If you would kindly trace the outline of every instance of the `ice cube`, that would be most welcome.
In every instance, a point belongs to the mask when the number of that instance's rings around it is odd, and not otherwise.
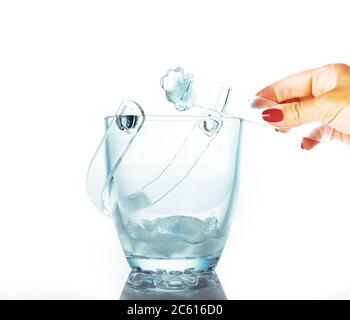
[[[126,229],[129,239],[124,241],[130,242],[130,251],[135,255],[156,258],[160,257],[168,259],[174,259],[195,256],[203,256],[208,255],[208,252],[220,252],[222,245],[219,239],[216,238],[218,227],[218,220],[214,217],[210,217],[203,220],[194,217],[177,215],[163,218],[158,218],[151,220],[138,220],[137,222],[130,220],[126,225]]]
[[[149,206],[152,202],[145,193],[141,191],[137,191],[137,192],[130,195],[124,198],[124,203],[123,205],[127,211],[137,211],[144,208]]]
[[[159,219],[157,225],[157,230],[161,233],[171,234],[177,237],[177,238],[181,238],[185,241],[191,243],[196,243],[201,242],[205,240],[206,234],[204,233],[206,225],[203,221],[197,218],[186,216],[170,216],[170,217]]]
[[[212,216],[213,217],[209,217],[204,220],[205,226],[205,234],[206,234],[208,238],[214,238],[216,235],[218,231],[218,222],[217,218]]]
[[[173,70],[171,68],[161,79],[161,85],[165,92],[167,97],[168,101],[172,102],[179,111],[183,111],[193,106],[194,100],[194,94],[192,90],[192,74],[185,74],[183,68],[179,67]]]
[[[142,240],[147,238],[148,236],[148,232],[140,225],[132,221],[128,221],[126,226],[126,230],[129,236],[135,240]]]
[[[223,249],[225,244],[226,238],[206,238],[206,241],[199,245],[192,246],[191,256],[195,256],[199,256],[197,257],[212,255],[210,256],[220,255]]]

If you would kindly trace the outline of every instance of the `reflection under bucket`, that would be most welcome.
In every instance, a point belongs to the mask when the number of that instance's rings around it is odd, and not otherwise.
[[[143,273],[142,272],[132,271],[129,275],[119,300],[226,300],[227,298],[219,279],[215,272],[209,272],[197,274],[190,273],[186,274],[179,274],[175,272],[171,274],[165,274],[160,271]]]

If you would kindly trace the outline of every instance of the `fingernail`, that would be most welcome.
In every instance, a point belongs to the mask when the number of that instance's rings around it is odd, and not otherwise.
[[[303,149],[304,151],[305,148],[303,144],[303,141],[301,144],[301,149]]]
[[[262,116],[263,120],[267,121],[268,122],[278,122],[282,121],[284,117],[283,110],[274,108],[270,108],[263,111]]]
[[[259,96],[263,98],[275,101],[277,101],[277,99],[275,91],[273,87],[272,86],[268,86],[259,91],[256,95],[257,96]]]

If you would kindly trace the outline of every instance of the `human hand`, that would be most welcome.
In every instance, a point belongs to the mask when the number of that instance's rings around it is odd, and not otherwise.
[[[263,111],[262,115],[264,120],[276,127],[278,131],[285,131],[289,128],[312,122],[322,122],[324,124],[313,131],[310,136],[318,140],[308,138],[304,138],[300,146],[304,149],[311,149],[319,143],[319,139],[326,135],[330,135],[331,139],[338,139],[350,145],[350,66],[343,64],[330,64],[319,68],[305,71],[295,74],[289,76],[266,87],[257,93],[258,96],[274,101],[278,104]]]

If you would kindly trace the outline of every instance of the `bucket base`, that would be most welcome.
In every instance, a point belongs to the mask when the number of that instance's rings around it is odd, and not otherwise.
[[[194,258],[180,259],[159,259],[147,258],[136,256],[126,253],[126,257],[129,264],[132,269],[136,271],[153,272],[157,272],[161,271],[169,273],[185,273],[194,272],[198,273],[203,272],[209,272],[214,270],[220,258],[220,255],[211,256]]]
[[[139,269],[138,270],[134,269],[130,274],[127,281],[127,286],[133,290],[137,290],[159,292],[171,291],[182,292],[192,292],[200,290],[201,292],[205,289],[216,287],[220,285],[219,279],[218,278],[214,271],[197,271],[194,269],[186,269],[184,272],[180,271],[171,271],[167,272],[166,270],[146,271]]]

